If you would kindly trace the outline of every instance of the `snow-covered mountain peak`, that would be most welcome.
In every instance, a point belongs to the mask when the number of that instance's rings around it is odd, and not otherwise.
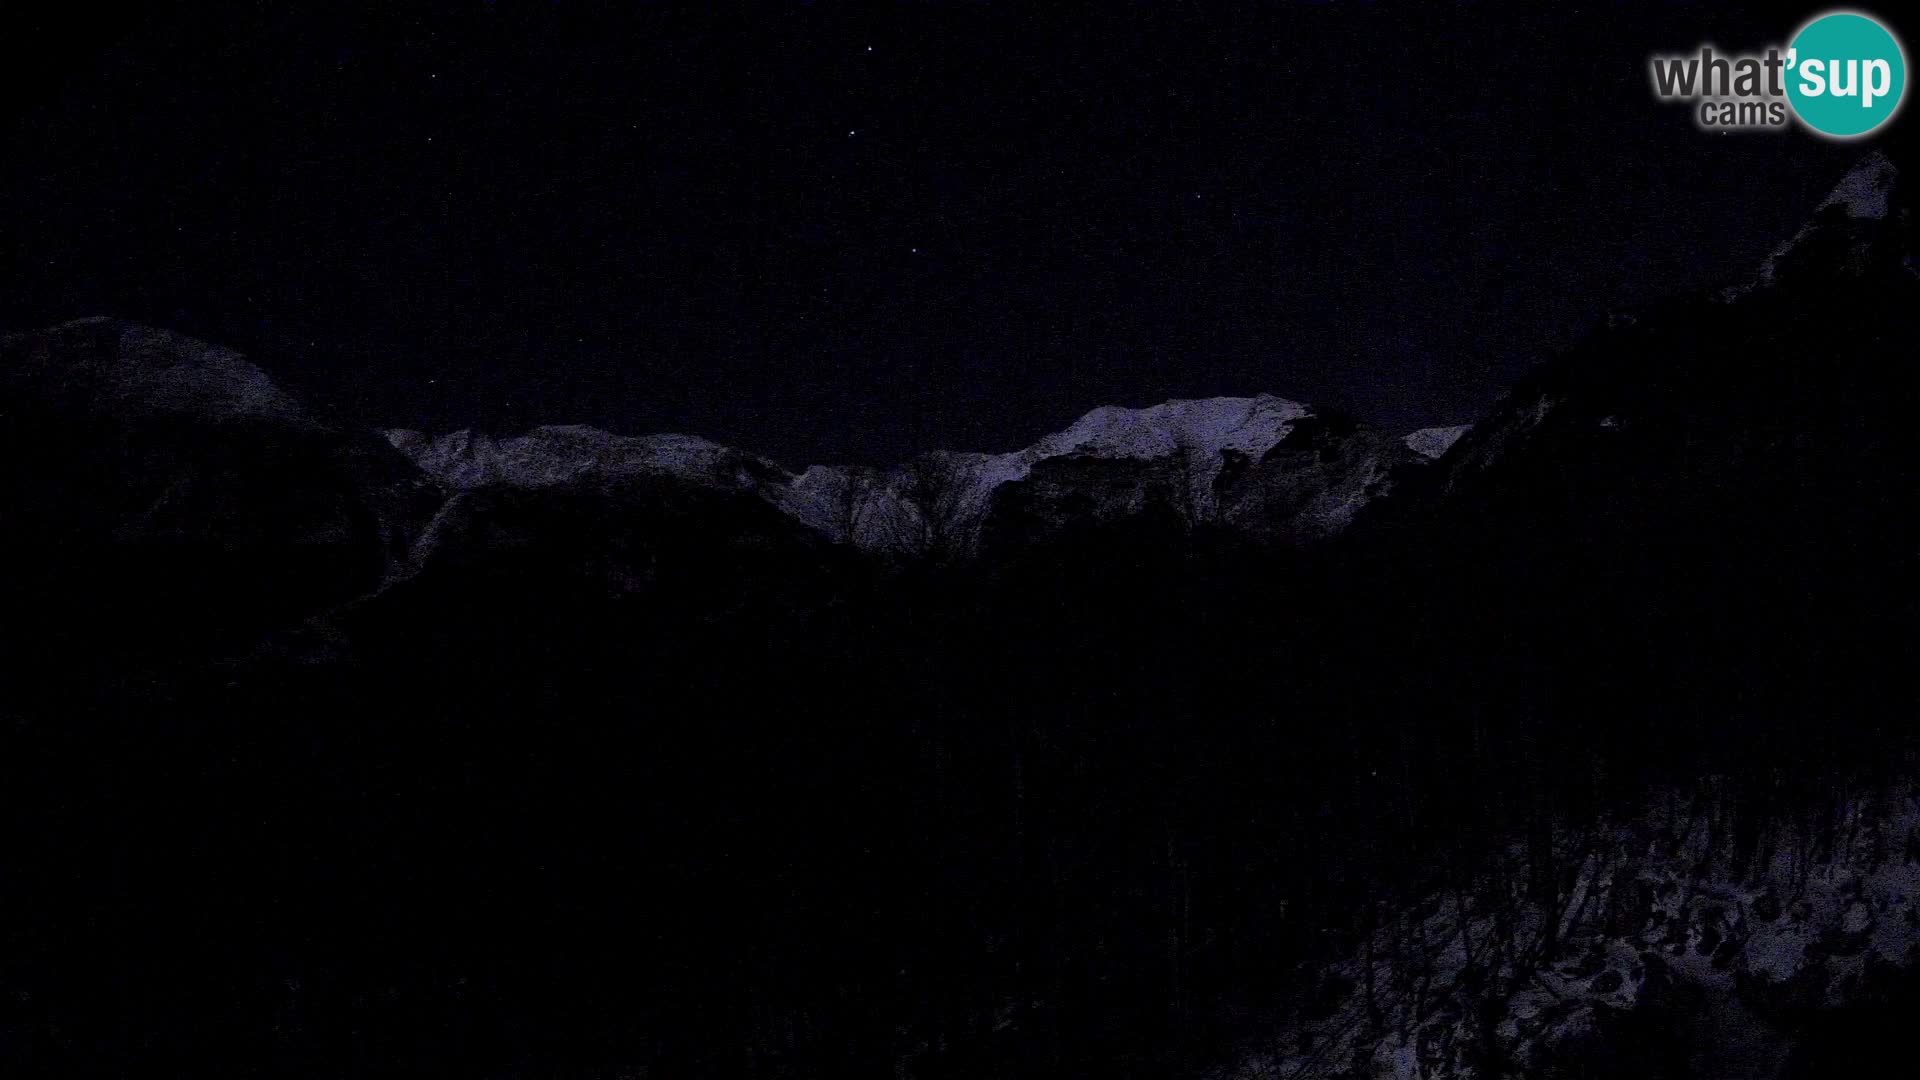
[[[1170,401],[1140,409],[1109,406],[1093,409],[1064,431],[1045,437],[1024,453],[1034,459],[1073,454],[1101,457],[1161,458],[1180,452],[1216,455],[1227,448],[1257,457],[1282,440],[1295,422],[1312,411],[1305,405],[1264,394],[1253,397],[1225,397]]]
[[[928,456],[915,468],[940,475],[947,481],[936,513],[958,523],[957,532],[970,535],[989,511],[994,494],[1005,485],[1026,479],[1037,464],[1053,459],[1084,458],[1118,461],[1163,462],[1176,457],[1195,512],[1210,516],[1215,510],[1214,484],[1227,464],[1226,451],[1233,451],[1255,460],[1282,441],[1297,421],[1313,413],[1308,406],[1266,394],[1254,396],[1172,400],[1143,408],[1104,406],[1088,412],[1063,431],[1048,435],[1022,450],[1001,454],[942,453]]]

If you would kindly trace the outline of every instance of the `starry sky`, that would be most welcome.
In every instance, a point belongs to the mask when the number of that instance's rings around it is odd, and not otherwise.
[[[883,461],[935,446],[998,450],[1023,444],[1097,405],[1259,391],[1333,405],[1394,428],[1471,421],[1522,371],[1621,307],[1740,277],[1795,227],[1860,150],[1793,133],[1709,136],[1647,90],[1650,52],[1777,44],[1814,9],[1782,6],[1116,3],[592,4],[547,0],[404,4],[153,3],[137,15],[9,13],[0,27],[0,326],[16,329],[99,312],[142,319],[240,347],[306,400],[381,425],[511,432],[538,423],[587,422],[623,432],[690,431],[787,461]]]

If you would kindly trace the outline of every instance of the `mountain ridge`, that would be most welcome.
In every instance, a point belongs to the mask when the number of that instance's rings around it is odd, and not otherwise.
[[[835,541],[894,554],[930,553],[961,555],[975,552],[1001,489],[1027,482],[1046,464],[1085,461],[1136,464],[1139,474],[1123,493],[1109,493],[1095,516],[1118,517],[1141,512],[1149,501],[1162,500],[1190,524],[1240,523],[1257,532],[1264,523],[1241,509],[1233,489],[1291,437],[1301,421],[1325,418],[1314,407],[1263,393],[1252,397],[1177,399],[1142,408],[1102,406],[1025,448],[1005,453],[934,451],[904,463],[880,467],[809,465],[795,472],[755,455],[688,435],[623,436],[581,425],[544,426],[502,440],[468,430],[433,438],[408,429],[388,429],[387,440],[429,475],[460,491],[497,484],[536,488],[641,475],[672,476],[719,490],[751,493]],[[1470,425],[1422,429],[1402,437],[1398,448],[1380,439],[1341,496],[1323,498],[1313,536],[1334,535],[1398,468],[1438,458]]]

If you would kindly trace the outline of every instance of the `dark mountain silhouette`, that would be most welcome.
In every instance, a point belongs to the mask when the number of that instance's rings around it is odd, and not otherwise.
[[[697,439],[549,427],[515,438],[377,433],[304,409],[230,352],[108,319],[0,340],[10,536],[1,780],[10,837],[0,982],[0,1052],[15,1075],[1253,1075],[1695,1075],[1712,1068],[1815,1074],[1880,1047],[1912,983],[1911,658],[1915,641],[1915,299],[1910,193],[1889,161],[1870,157],[1751,283],[1621,317],[1531,375],[1471,431],[1393,436],[1271,396],[1101,411],[1014,455],[939,454],[892,469],[791,469]]]

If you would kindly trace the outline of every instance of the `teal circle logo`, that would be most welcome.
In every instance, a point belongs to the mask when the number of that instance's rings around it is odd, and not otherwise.
[[[1818,132],[1837,139],[1861,136],[1883,125],[1897,110],[1903,97],[1905,68],[1903,51],[1893,34],[1871,17],[1851,12],[1837,12],[1814,18],[1789,44],[1787,97],[1799,119]]]

